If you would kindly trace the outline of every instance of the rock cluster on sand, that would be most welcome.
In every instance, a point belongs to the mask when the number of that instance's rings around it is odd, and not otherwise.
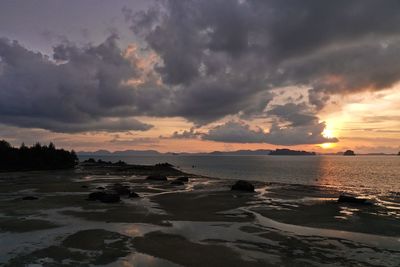
[[[104,203],[115,203],[120,201],[120,196],[125,196],[129,198],[138,198],[139,196],[138,194],[130,190],[129,186],[124,185],[119,183],[116,183],[111,186],[107,186],[107,191],[104,191],[105,188],[100,188],[103,190],[90,193],[88,196],[88,200],[98,200]]]
[[[231,190],[239,191],[254,192],[254,186],[249,182],[241,180],[238,180],[231,188]]]
[[[119,183],[117,183],[115,184],[110,188],[118,194],[121,195],[129,195],[131,192],[128,186],[123,185]]]

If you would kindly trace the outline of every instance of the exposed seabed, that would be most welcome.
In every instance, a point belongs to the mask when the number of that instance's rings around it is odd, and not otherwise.
[[[359,194],[374,198],[375,204],[371,206],[340,204],[335,201],[340,193],[338,188],[295,185],[271,184],[255,181],[256,193],[248,193],[229,191],[233,181],[194,176],[189,176],[189,182],[179,186],[166,182],[148,181],[141,175],[90,174],[77,171],[51,171],[53,172],[5,173],[0,175],[0,265],[9,266],[238,266],[400,266],[400,194],[396,192],[381,195],[377,192],[354,190]],[[140,198],[122,197],[120,203],[104,203],[86,200],[89,193],[116,183],[126,185],[139,194]],[[36,196],[38,200],[21,200],[26,196]],[[169,176],[170,181],[176,177]]]

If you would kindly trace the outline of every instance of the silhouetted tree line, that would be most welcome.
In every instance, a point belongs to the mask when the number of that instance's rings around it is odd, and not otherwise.
[[[48,146],[38,143],[28,148],[24,143],[18,148],[12,147],[6,140],[0,140],[0,171],[14,171],[37,170],[45,170],[64,169],[73,168],[78,163],[78,159],[74,151],[67,151],[63,149],[56,149],[55,145],[51,142]]]

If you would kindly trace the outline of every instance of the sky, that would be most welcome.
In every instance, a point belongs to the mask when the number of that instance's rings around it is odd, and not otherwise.
[[[400,149],[400,1],[350,0],[325,1],[311,0],[189,0],[185,1],[175,0],[68,0],[0,0],[0,139],[6,139],[14,145],[53,142],[58,146],[79,151],[144,149],[152,149],[164,152],[203,152],[221,150],[290,148],[329,153],[352,149],[359,153],[397,153]]]

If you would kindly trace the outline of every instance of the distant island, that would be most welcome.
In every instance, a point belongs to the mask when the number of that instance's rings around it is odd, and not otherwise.
[[[183,152],[179,153],[173,152],[162,153],[154,150],[134,150],[118,151],[112,152],[105,150],[100,150],[93,152],[78,152],[79,156],[89,157],[104,156],[160,156],[164,155],[179,156],[253,156],[276,155],[316,155],[316,152],[299,151],[287,149],[278,149],[274,150],[264,149],[259,149],[257,150],[248,150],[226,151],[218,151],[199,153],[195,153]]]
[[[215,151],[207,154],[212,155],[238,155],[242,156],[249,155],[249,156],[256,155],[270,155],[271,151],[271,150],[260,149],[258,150],[246,150],[228,151]]]
[[[351,156],[356,155],[355,152],[351,150],[335,152],[318,153],[314,152],[293,150],[286,148],[283,149],[277,149],[273,150],[267,149],[247,150],[225,151],[199,152],[168,152],[164,153],[153,150],[129,150],[117,151],[111,152],[107,150],[99,150],[92,152],[83,151],[77,152],[78,156],[83,157],[84,160],[90,157],[99,158],[103,156],[256,156],[279,155],[342,155]],[[358,154],[357,155],[370,156],[382,156],[399,155],[400,157],[400,152],[391,154],[375,152],[371,153]]]
[[[51,142],[48,146],[37,143],[29,148],[23,144],[18,148],[12,147],[11,144],[4,140],[0,140],[0,172],[11,171],[20,171],[43,170],[70,169],[74,167],[78,163],[78,159],[74,151],[67,151],[63,149],[56,149],[55,145]]]
[[[355,156],[355,152],[352,150],[347,150],[342,154],[345,156]]]
[[[163,153],[153,150],[133,150],[117,151],[111,152],[107,150],[99,150],[92,152],[81,151],[77,153],[80,156],[92,156],[90,157],[97,156],[154,156],[171,155],[175,156],[194,155],[243,155],[241,156],[248,155],[269,155],[272,150],[262,149],[256,150],[248,150],[226,151],[215,151],[207,153],[208,152],[201,153],[179,152],[171,152]]]
[[[287,149],[276,149],[275,151],[271,151],[270,154],[271,155],[283,155],[298,156],[302,155],[313,156],[317,154],[314,152],[303,151],[299,151]]]
[[[157,156],[165,154],[154,150],[131,150],[117,151],[111,152],[107,150],[98,150],[93,152],[80,151],[76,153],[80,156]]]

